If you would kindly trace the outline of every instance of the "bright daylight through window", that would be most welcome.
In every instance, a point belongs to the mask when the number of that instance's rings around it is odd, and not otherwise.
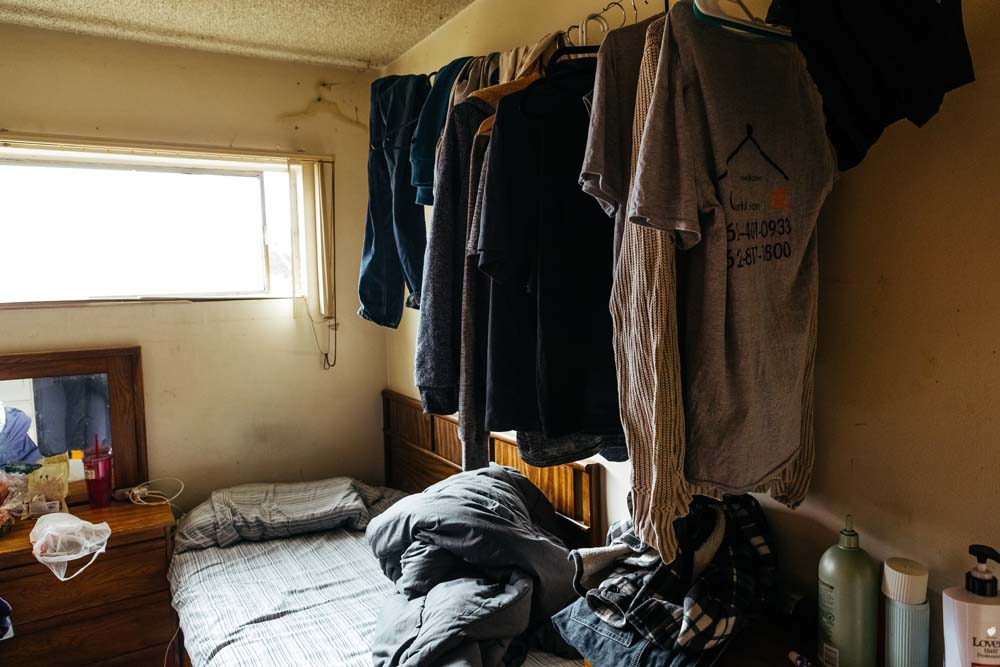
[[[12,303],[146,298],[287,297],[295,295],[300,247],[297,227],[303,198],[296,192],[303,170],[283,159],[215,158],[141,151],[23,147],[0,145],[0,303]]]

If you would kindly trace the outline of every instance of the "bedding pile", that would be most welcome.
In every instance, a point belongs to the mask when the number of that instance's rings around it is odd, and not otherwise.
[[[395,591],[386,601],[378,620],[373,646],[374,667],[493,667],[518,664],[530,648],[527,637],[550,625],[550,617],[574,600],[574,567],[565,546],[555,536],[558,518],[551,504],[529,480],[516,470],[495,465],[456,475],[402,500],[370,523],[366,536],[386,576],[394,583]]]

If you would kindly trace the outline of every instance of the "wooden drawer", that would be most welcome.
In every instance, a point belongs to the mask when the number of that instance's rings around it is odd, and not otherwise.
[[[22,633],[23,626],[15,619],[15,637],[0,643],[0,664],[22,667],[79,667],[84,665],[117,664],[141,664],[134,662],[117,663],[112,661],[120,656],[141,656],[143,651],[155,653],[154,648],[165,647],[176,631],[175,617],[171,607],[169,593],[163,592],[119,604],[96,608],[52,620],[45,633]],[[164,657],[161,652],[158,658],[144,664],[161,665]]]
[[[179,664],[180,659],[177,653],[177,640],[172,643],[155,646],[98,663],[92,667],[159,667],[164,664],[164,658],[167,657],[167,665],[174,667]],[[168,648],[171,652],[167,655]]]
[[[80,576],[67,582],[60,582],[48,568],[38,563],[0,571],[0,589],[15,611],[15,632],[29,627],[34,622],[95,607],[129,600],[135,597],[166,590],[168,586],[166,576],[167,566],[165,541],[159,540],[116,548],[102,555]],[[75,572],[78,565],[71,562],[68,572]]]

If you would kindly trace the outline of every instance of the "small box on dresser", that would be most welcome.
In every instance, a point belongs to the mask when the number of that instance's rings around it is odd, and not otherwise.
[[[22,667],[75,667],[83,665],[105,667],[134,667],[165,664],[174,667],[180,664],[177,644],[168,647],[177,627],[166,574],[172,550],[171,530],[175,522],[169,506],[140,506],[118,502],[105,509],[71,508],[71,512],[92,523],[108,522],[112,532],[107,549],[84,573],[63,583],[33,557],[28,536],[34,521],[20,522],[10,534],[0,538],[0,595],[13,606],[14,637],[0,643],[0,664]],[[68,573],[74,572],[81,562],[72,562]]]

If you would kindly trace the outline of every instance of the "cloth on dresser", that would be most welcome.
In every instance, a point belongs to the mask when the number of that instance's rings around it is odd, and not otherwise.
[[[657,73],[657,84],[646,123],[630,205],[630,220],[668,233],[684,252],[681,343],[686,427],[685,478],[693,485],[733,493],[769,488],[781,501],[794,506],[803,499],[811,473],[813,444],[812,411],[818,284],[816,217],[838,174],[833,153],[824,131],[820,99],[794,44],[743,36],[695,19],[690,2],[682,0],[669,13]]]
[[[370,121],[370,147],[368,167],[369,198],[358,290],[360,304],[358,315],[381,326],[397,328],[402,317],[405,287],[409,294],[405,301],[407,308],[420,308],[423,266],[426,237],[423,208],[416,203],[416,190],[412,184],[410,156],[411,143],[416,124],[430,89],[428,77],[421,75],[383,77],[372,83]]]
[[[411,178],[412,185],[416,188],[416,204],[432,205],[436,146],[440,139],[449,110],[452,91],[459,75],[470,58],[462,57],[454,60],[439,70],[434,78],[434,82],[421,111],[412,140],[410,155],[412,173]]]
[[[768,14],[768,21],[790,26],[823,99],[829,137],[836,149],[840,169],[846,170],[859,164],[887,127],[905,117],[921,127],[937,113],[947,92],[974,81],[974,70],[965,34],[960,0],[783,0],[773,4]]]
[[[487,428],[497,431],[542,432],[547,439],[586,433],[578,442],[577,459],[595,453],[593,435],[607,439],[602,445],[624,444],[617,403],[608,301],[610,294],[613,233],[601,208],[579,189],[577,182],[586,139],[588,115],[581,98],[593,88],[595,65],[593,58],[557,63],[546,77],[500,102],[491,139],[479,242],[479,267],[492,278],[487,357]]]
[[[655,550],[643,544],[627,521],[616,524],[609,533],[609,546],[571,552],[576,569],[575,584],[589,610],[607,627],[619,631],[631,631],[666,652],[692,660],[678,664],[701,664],[696,661],[704,652],[720,648],[739,628],[773,601],[777,580],[777,568],[763,511],[750,495],[724,497],[722,503],[700,498],[693,503],[688,516],[677,523],[682,545],[676,561],[666,565]],[[553,621],[572,646],[583,652],[587,647],[572,640],[574,625],[583,614],[578,606],[562,611]]]
[[[457,474],[401,501],[371,523],[366,536],[387,577],[395,583],[395,594],[386,601],[379,619],[372,648],[375,667],[458,665],[479,665],[483,667],[518,664],[525,651],[515,646],[515,641],[533,629],[547,624],[552,615],[573,600],[572,570],[567,550],[553,534],[559,518],[545,496],[516,470],[493,465],[487,468]]]

